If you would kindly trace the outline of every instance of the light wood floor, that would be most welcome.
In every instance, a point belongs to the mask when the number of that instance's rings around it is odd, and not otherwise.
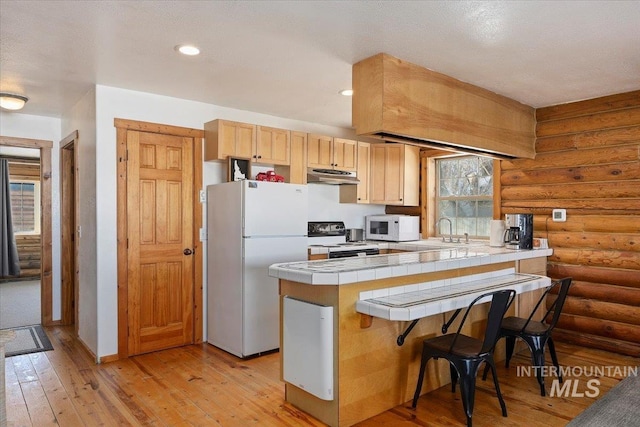
[[[206,344],[162,351],[111,363],[96,365],[72,334],[71,327],[46,328],[55,351],[12,357],[6,360],[8,426],[183,426],[320,426],[324,425],[284,402],[284,386],[279,380],[279,353],[244,361]],[[486,382],[478,381],[473,419],[475,426],[562,426],[596,400],[588,397],[540,397],[535,378],[516,375],[516,366],[529,366],[528,352],[515,357],[509,370],[499,367],[498,375],[509,413],[508,418],[503,418],[490,379]],[[454,395],[447,386],[421,397],[416,410],[410,409],[410,401],[361,423],[358,427],[389,426],[461,426],[466,424],[458,390]],[[575,367],[606,366],[639,366],[640,359],[558,343],[558,355],[562,365]],[[605,376],[600,379],[600,397],[622,378]],[[586,391],[586,385],[582,381],[577,391]]]

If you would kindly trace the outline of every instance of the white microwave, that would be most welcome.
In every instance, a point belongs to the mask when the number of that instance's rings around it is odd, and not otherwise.
[[[374,215],[366,217],[366,229],[365,234],[367,240],[377,240],[398,242],[403,241],[411,241],[420,240],[419,223],[419,217],[406,215]]]

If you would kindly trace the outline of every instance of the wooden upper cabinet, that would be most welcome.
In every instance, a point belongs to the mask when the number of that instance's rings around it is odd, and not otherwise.
[[[419,176],[420,164],[418,147],[402,144],[371,144],[371,176],[370,203],[407,206],[419,206],[419,189],[420,181]]]
[[[358,141],[339,138],[334,138],[333,145],[333,167],[336,169],[348,171],[357,171],[357,163]]]
[[[290,165],[291,136],[291,132],[287,130],[261,126],[257,126],[257,134],[256,149],[252,157],[252,161],[260,163],[264,163],[278,165]]]
[[[309,168],[326,169],[335,169],[347,171],[357,171],[357,141],[312,134],[308,134],[308,161],[307,165]]]
[[[370,203],[370,179],[371,157],[371,144],[364,142],[357,142],[357,177],[360,182],[356,185],[340,185],[340,203],[358,203],[365,204]]]
[[[333,169],[333,137],[313,134],[308,134],[307,141],[307,166],[310,168],[329,169]]]
[[[290,131],[290,167],[285,166],[275,165],[274,169],[276,173],[285,177],[286,182],[296,184],[307,184],[307,132]]]
[[[289,165],[290,159],[290,131],[287,130],[217,119],[205,124],[205,160],[225,160],[229,157],[249,158],[252,162],[279,165]]]
[[[204,127],[205,135],[205,153],[204,160],[226,160],[228,156],[243,158],[252,158],[255,151],[256,139],[256,126],[251,124],[222,120],[218,119],[205,123]]]

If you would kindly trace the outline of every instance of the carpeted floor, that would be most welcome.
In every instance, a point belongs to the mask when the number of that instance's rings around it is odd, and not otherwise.
[[[14,356],[45,351],[53,350],[52,345],[41,325],[32,325],[28,326],[12,328],[9,328],[16,333],[15,339],[5,344],[5,357],[9,357]]]
[[[4,329],[37,324],[41,323],[41,318],[40,307],[41,303],[40,280],[28,281],[0,282],[0,329]]]
[[[636,427],[640,426],[640,376],[629,376],[620,382],[601,398],[594,403],[570,422],[566,427]]]

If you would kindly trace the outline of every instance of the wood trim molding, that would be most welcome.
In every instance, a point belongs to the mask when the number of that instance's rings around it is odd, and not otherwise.
[[[157,133],[178,136],[196,138],[204,138],[204,130],[181,127],[161,124],[147,122],[137,121],[115,118],[114,121],[114,126],[119,129],[123,128],[124,129],[144,132]]]
[[[69,143],[75,142],[78,138],[79,134],[78,130],[75,130],[66,137],[60,141],[59,145],[61,149],[65,148]]]
[[[61,253],[63,253],[66,244],[72,244],[74,249],[73,254],[73,263],[72,284],[63,282],[64,275],[63,270],[65,263],[61,258],[61,318],[61,324],[74,324],[74,332],[78,334],[79,280],[79,265],[78,261],[80,251],[79,247],[81,243],[80,239],[75,238],[72,243],[65,241],[65,231],[70,235],[75,235],[77,227],[77,222],[80,217],[80,208],[79,175],[78,170],[79,164],[78,160],[79,146],[79,132],[76,130],[60,141],[59,146],[60,207],[61,211],[61,221],[60,231]],[[69,166],[65,161],[65,156],[64,152],[69,149],[73,150],[73,190],[74,224],[76,229],[67,230],[65,220],[62,216],[64,209],[65,198],[64,193],[64,180],[68,171],[64,170]],[[72,285],[72,289],[68,288]]]
[[[41,207],[41,274],[40,278],[41,282],[41,321],[44,327],[53,324],[52,315],[53,308],[52,305],[52,224],[51,199],[52,195],[51,176],[51,150],[53,146],[53,142],[49,140],[43,140],[13,137],[0,136],[0,145],[25,148],[40,149]]]
[[[26,138],[12,137],[0,136],[0,145],[12,146],[15,147],[40,149],[45,148],[53,148],[53,142],[49,140],[30,139]]]
[[[194,193],[193,202],[193,234],[194,247],[196,250],[194,264],[194,343],[202,343],[203,339],[203,323],[204,319],[203,304],[203,275],[204,253],[204,245],[200,238],[200,230],[203,226],[203,206],[200,200],[200,190],[203,190],[203,137],[194,137],[193,163],[193,189]]]
[[[123,127],[117,127],[117,229],[117,284],[118,293],[117,297],[118,303],[118,354],[119,358],[124,358],[128,357],[128,319],[127,315],[128,295],[128,267],[127,244],[127,169],[126,165],[127,149],[127,128]]]
[[[494,160],[493,165],[493,204],[493,215],[494,219],[500,219],[504,217],[501,210],[502,205],[501,188],[501,160]]]

